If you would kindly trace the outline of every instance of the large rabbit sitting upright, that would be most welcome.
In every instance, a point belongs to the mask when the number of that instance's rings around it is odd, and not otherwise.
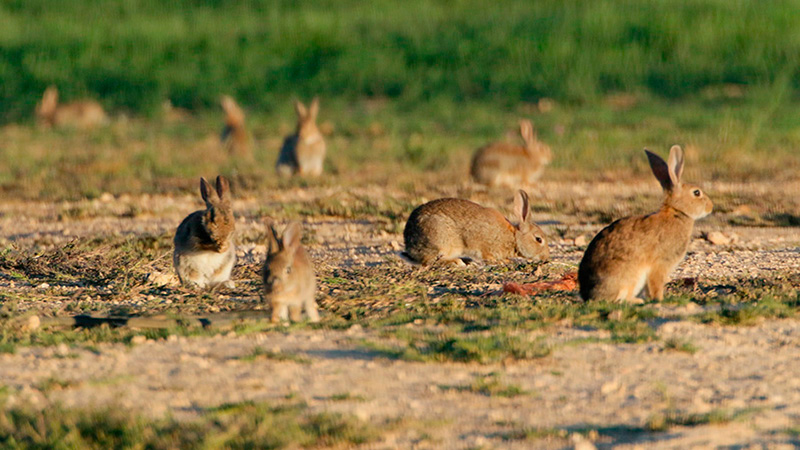
[[[451,198],[438,199],[424,204],[412,211],[404,230],[404,236],[406,251],[402,255],[412,262],[427,265],[439,262],[444,262],[460,265],[470,261],[483,262],[493,262],[502,261],[516,256],[541,261],[549,259],[549,250],[542,229],[531,220],[528,195],[520,189],[514,197],[514,217],[517,223],[512,225],[498,210],[487,208],[467,200]]]
[[[206,204],[206,209],[196,211],[186,217],[178,227],[174,239],[173,263],[181,282],[186,285],[195,285],[202,289],[215,287],[221,284],[232,289],[235,285],[230,279],[236,258],[234,239],[235,222],[232,210],[229,182],[224,177],[218,176],[216,180],[216,190],[202,177],[200,183],[201,195]]]
[[[713,206],[711,201],[697,186],[683,183],[681,179],[684,163],[683,151],[678,145],[671,147],[668,163],[657,155],[645,150],[653,173],[660,183],[666,195],[663,204],[659,210],[651,214],[620,219],[601,230],[590,243],[580,263],[578,276],[581,297],[585,300],[597,299],[633,301],[646,285],[650,299],[661,300],[664,294],[664,287],[671,273],[684,257],[691,239],[694,221],[711,213]]]
[[[74,128],[87,129],[108,124],[109,120],[103,108],[98,102],[91,100],[83,100],[62,104],[58,104],[58,89],[54,86],[50,86],[45,91],[41,101],[37,104],[35,112],[38,121],[41,126],[50,127],[70,127]]]
[[[485,146],[476,151],[471,163],[471,175],[476,182],[492,186],[498,186],[511,187],[523,185],[531,186],[541,175],[545,167],[552,159],[550,147],[537,139],[532,123],[528,120],[520,120],[520,133],[525,145],[520,145],[503,142],[496,142]]]
[[[277,173],[282,176],[300,175],[305,176],[318,176],[322,174],[326,149],[326,145],[322,134],[317,126],[316,121],[319,110],[319,99],[314,97],[309,108],[299,101],[294,104],[298,118],[296,132],[286,138],[281,149],[276,166]]]

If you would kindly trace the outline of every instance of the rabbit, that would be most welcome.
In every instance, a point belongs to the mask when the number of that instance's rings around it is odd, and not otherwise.
[[[666,195],[660,210],[650,214],[619,219],[601,230],[590,243],[580,262],[578,276],[581,297],[585,300],[605,299],[641,303],[636,297],[646,285],[649,298],[659,301],[663,299],[665,285],[671,273],[685,256],[691,237],[694,221],[704,217],[712,212],[713,203],[696,185],[682,183],[681,177],[684,165],[683,150],[675,144],[670,150],[668,161],[645,149],[653,173],[660,183]]]
[[[200,181],[200,189],[201,195],[206,204],[206,209],[196,211],[186,217],[178,227],[174,239],[173,263],[183,285],[195,285],[201,289],[214,288],[220,285],[233,289],[236,285],[230,278],[236,259],[236,252],[234,240],[235,222],[232,208],[229,183],[225,177],[217,176],[215,189],[202,177]]]
[[[35,112],[39,125],[46,127],[69,127],[83,129],[87,129],[107,125],[109,120],[103,108],[98,102],[91,100],[84,100],[58,105],[58,89],[54,86],[50,86],[45,91],[41,101],[37,104]]]
[[[326,149],[326,145],[322,134],[317,126],[316,121],[319,110],[319,99],[314,97],[309,108],[299,101],[295,102],[295,108],[298,116],[298,120],[296,132],[286,138],[280,152],[276,167],[278,174],[282,176],[300,175],[305,176],[318,176],[322,174]]]
[[[307,253],[301,244],[302,226],[297,222],[292,222],[285,229],[281,236],[271,223],[267,233],[268,239],[268,254],[262,272],[265,293],[272,306],[271,322],[287,321],[289,317],[295,322],[300,320],[301,310],[304,308],[311,322],[319,322],[319,316],[315,299],[316,283],[313,265]]]
[[[220,103],[226,115],[225,121],[225,125],[221,134],[221,141],[230,154],[247,157],[251,156],[251,140],[248,132],[245,126],[245,116],[244,112],[234,100],[232,97],[226,95],[221,97]]]
[[[404,230],[404,237],[406,249],[402,256],[411,262],[428,265],[441,261],[461,266],[469,262],[500,261],[516,256],[545,262],[549,257],[549,249],[542,229],[530,219],[530,211],[527,192],[519,189],[514,199],[514,214],[517,224],[513,225],[498,211],[463,199],[447,198],[435,200],[419,206],[411,213]]]
[[[538,141],[531,122],[523,119],[520,123],[520,133],[524,142],[523,146],[502,142],[493,143],[478,149],[472,160],[471,169],[471,175],[476,182],[494,187],[500,186],[509,187],[524,185],[532,185],[541,175],[546,165],[550,163],[552,156],[550,146]]]

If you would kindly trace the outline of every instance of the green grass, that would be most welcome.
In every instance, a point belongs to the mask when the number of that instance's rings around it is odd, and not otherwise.
[[[238,359],[245,361],[254,361],[263,359],[277,361],[289,361],[307,365],[311,364],[311,360],[305,357],[292,353],[269,351],[257,345],[252,351],[252,352]]]
[[[143,448],[158,449],[181,448],[231,448],[235,449],[256,448],[272,449],[306,447],[346,447],[365,443],[376,439],[379,432],[378,428],[352,417],[334,413],[312,413],[302,404],[272,406],[262,403],[247,402],[226,405],[202,411],[199,419],[187,422],[168,418],[152,420],[115,408],[97,410],[69,409],[53,406],[40,411],[23,408],[13,408],[0,412],[0,447],[11,449],[38,448],[77,448],[98,449],[115,448],[126,449]]]
[[[683,352],[690,354],[695,354],[699,349],[698,347],[689,341],[681,339],[676,337],[672,337],[664,341],[664,349],[669,350]]]
[[[517,385],[503,383],[501,379],[501,373],[493,372],[489,374],[476,377],[474,381],[468,385],[458,385],[454,386],[448,385],[440,385],[439,388],[443,390],[453,390],[461,392],[469,392],[491,397],[500,397],[511,398],[519,396],[529,395],[530,393],[526,391]]]
[[[669,410],[663,413],[653,415],[648,420],[646,424],[646,429],[650,431],[666,431],[674,427],[681,426],[688,427],[729,423],[736,420],[740,420],[754,413],[757,409],[748,408],[734,411],[723,409],[717,409],[704,413],[688,413],[675,410]]]
[[[166,98],[181,107],[200,108],[214,104],[221,93],[232,93],[254,108],[271,109],[284,95],[392,98],[413,105],[443,96],[456,101],[488,100],[501,105],[550,97],[569,102],[585,102],[615,91],[645,91],[668,97],[692,95],[709,86],[733,83],[759,88],[781,82],[794,91],[800,45],[796,1],[777,1],[764,6],[745,1],[694,0],[677,5],[657,0],[632,3],[624,0],[583,3],[576,2],[507,0],[488,4],[475,0],[460,0],[444,3],[428,0],[365,2],[354,0],[303,1],[253,0],[233,6],[225,2],[198,3],[184,0],[168,4],[152,0],[131,3],[40,0],[5,2],[0,10],[0,65],[2,117],[15,118],[26,115],[47,83],[59,84],[67,98],[89,93],[115,109],[150,112]]]

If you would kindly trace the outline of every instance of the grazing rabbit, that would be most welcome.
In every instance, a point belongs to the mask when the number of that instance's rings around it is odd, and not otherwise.
[[[251,156],[251,142],[249,134],[245,126],[245,116],[244,112],[234,100],[229,96],[226,95],[221,97],[221,106],[226,114],[225,125],[221,134],[221,141],[230,154],[247,157]]]
[[[235,244],[233,238],[235,223],[231,202],[229,182],[224,177],[218,176],[216,180],[216,190],[202,177],[200,184],[200,191],[207,209],[194,212],[185,218],[178,227],[174,239],[174,247],[173,262],[178,275],[183,284],[193,284],[202,289],[215,287],[221,284],[231,289],[235,285],[230,279],[236,258]]]
[[[666,195],[662,207],[657,211],[651,214],[620,219],[601,230],[590,243],[580,263],[578,277],[581,295],[584,300],[599,299],[633,301],[645,285],[651,299],[662,300],[664,293],[664,287],[671,273],[684,257],[690,242],[694,221],[711,213],[713,206],[711,200],[695,185],[683,184],[681,179],[684,163],[683,150],[675,144],[670,150],[668,163],[655,154],[645,150],[653,173],[660,183]]]
[[[314,270],[311,260],[301,243],[302,227],[298,222],[291,222],[281,236],[272,224],[268,231],[268,254],[263,268],[262,275],[266,296],[272,305],[272,322],[278,322],[290,319],[295,322],[300,320],[303,308],[312,322],[319,322],[319,317],[315,300],[316,284]]]
[[[532,185],[541,175],[545,167],[552,159],[551,151],[549,146],[537,140],[532,123],[528,120],[520,120],[520,133],[524,142],[524,146],[501,142],[493,143],[479,149],[473,157],[471,167],[471,175],[476,182],[494,187],[499,186],[510,187],[522,185]]]
[[[447,198],[435,200],[419,206],[411,213],[404,230],[406,252],[402,254],[410,261],[427,265],[440,261],[462,265],[470,261],[500,261],[516,256],[543,261],[549,259],[549,251],[543,231],[530,218],[528,196],[523,190],[519,190],[514,199],[514,215],[518,225],[512,225],[500,212],[463,199]]]
[[[90,100],[84,100],[58,105],[58,89],[54,86],[50,86],[45,91],[41,101],[37,104],[35,112],[40,125],[47,127],[70,127],[74,128],[87,129],[108,124],[109,120],[105,112],[102,107],[98,102]]]
[[[295,104],[298,120],[296,132],[286,138],[281,149],[276,166],[277,173],[282,176],[300,175],[305,176],[318,176],[322,174],[326,149],[326,145],[322,134],[317,126],[316,121],[319,110],[319,99],[314,97],[308,110],[304,104],[298,101]]]

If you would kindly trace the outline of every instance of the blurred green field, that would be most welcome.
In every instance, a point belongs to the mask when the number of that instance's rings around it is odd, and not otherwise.
[[[275,108],[276,101],[293,95],[353,98],[385,97],[401,101],[410,107],[440,97],[457,102],[480,100],[508,106],[545,97],[572,103],[594,102],[607,93],[642,91],[669,98],[692,96],[708,86],[730,83],[762,87],[784,81],[793,94],[797,92],[800,49],[800,1],[776,1],[766,4],[741,0],[693,0],[677,3],[663,0],[545,1],[418,0],[365,2],[356,0],[293,1],[255,0],[242,2],[185,0],[170,2],[156,1],[11,0],[0,3],[0,114],[6,121],[26,118],[44,87],[56,83],[67,96],[94,95],[110,109],[141,113],[154,111],[165,97],[182,107],[201,108],[214,104],[221,92],[231,93],[249,107],[267,110]]]
[[[362,2],[357,0],[212,2],[139,0],[127,2],[22,0],[0,2],[0,125],[1,191],[27,197],[67,198],[111,193],[164,191],[176,186],[195,186],[185,180],[217,173],[236,174],[263,187],[275,186],[273,166],[282,137],[294,126],[293,98],[322,97],[321,121],[330,124],[328,168],[339,180],[395,180],[397,163],[411,174],[428,171],[446,172],[463,179],[473,149],[512,133],[520,116],[532,118],[542,139],[552,146],[556,158],[545,178],[600,177],[649,174],[641,148],[665,152],[675,142],[687,147],[690,175],[705,178],[792,178],[800,168],[800,120],[799,115],[800,1],[757,2],[698,0],[676,3],[662,0],[542,1],[415,0]],[[57,84],[66,100],[89,97],[99,100],[115,119],[111,127],[90,132],[36,129],[32,112],[46,85]],[[248,124],[255,138],[255,164],[229,159],[215,141],[223,117],[216,103],[223,92],[235,96],[248,112]],[[193,112],[189,121],[168,124],[160,115],[164,100]],[[552,110],[537,107],[541,99],[554,99]]]

